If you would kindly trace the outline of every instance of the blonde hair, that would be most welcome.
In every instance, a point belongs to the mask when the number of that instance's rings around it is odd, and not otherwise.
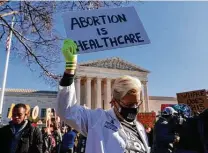
[[[138,93],[140,94],[142,90],[142,88],[141,81],[138,79],[134,77],[128,76],[124,76],[117,78],[114,83],[112,89],[112,98],[117,100],[121,100],[125,95],[130,94],[134,94]]]

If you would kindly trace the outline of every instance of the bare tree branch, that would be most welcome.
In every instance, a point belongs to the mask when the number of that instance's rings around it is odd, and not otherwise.
[[[2,39],[6,32],[5,33],[5,29],[3,25],[2,27],[2,31],[0,37],[0,41]]]
[[[11,11],[13,12],[3,13],[5,14],[0,14],[0,17],[4,17],[7,16],[18,13],[17,11]]]
[[[57,65],[63,61],[61,61],[60,44],[63,39],[60,35],[55,28],[54,21],[54,17],[56,14],[72,10],[81,10],[98,9],[101,7],[117,7],[122,6],[126,4],[126,2],[102,1],[44,1],[10,1],[6,0],[4,1],[0,1],[0,42],[6,40],[7,33],[12,30],[13,36],[12,43],[15,44],[12,48],[13,50],[12,54],[15,55],[24,61],[31,70],[35,72],[39,72],[40,76],[48,83],[56,85],[58,80],[60,79],[60,74],[57,74]],[[11,24],[12,16],[15,16],[15,24],[13,29],[11,28]]]
[[[0,6],[1,6],[8,2],[8,0],[3,0],[5,1],[0,1]]]
[[[26,53],[28,56],[29,59],[29,56],[32,56],[37,64],[38,64],[45,74],[46,75],[49,77],[53,78],[54,79],[58,79],[58,77],[54,74],[53,74],[46,69],[46,65],[45,67],[44,65],[39,59],[33,52],[31,47],[27,45],[23,39],[20,39],[16,32],[12,29],[10,25],[8,25],[6,21],[1,17],[0,18],[5,24],[6,24],[16,37],[18,40],[24,47],[27,52]]]

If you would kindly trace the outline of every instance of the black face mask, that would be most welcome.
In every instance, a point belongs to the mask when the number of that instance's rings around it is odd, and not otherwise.
[[[120,107],[119,112],[122,117],[128,122],[133,122],[135,119],[138,112],[138,108],[129,108],[123,107],[118,103]]]

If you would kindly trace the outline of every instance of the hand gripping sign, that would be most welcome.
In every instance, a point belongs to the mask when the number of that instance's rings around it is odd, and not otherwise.
[[[63,41],[65,42],[64,43],[62,48],[62,52],[65,58],[66,65],[66,69],[70,70],[74,70],[76,69],[77,59],[77,46],[73,40],[67,39]]]

